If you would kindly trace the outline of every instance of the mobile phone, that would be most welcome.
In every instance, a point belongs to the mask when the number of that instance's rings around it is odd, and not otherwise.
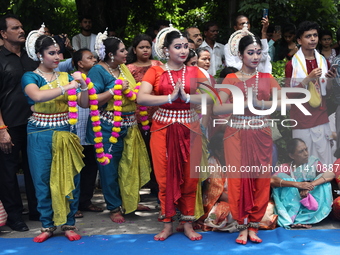
[[[263,12],[262,17],[264,18],[268,18],[268,9],[263,9]]]
[[[281,26],[280,25],[276,25],[275,28],[275,32],[280,32],[281,30]]]
[[[335,71],[337,70],[338,66],[338,64],[332,64],[330,70]]]

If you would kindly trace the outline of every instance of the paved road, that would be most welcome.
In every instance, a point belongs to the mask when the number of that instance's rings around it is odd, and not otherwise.
[[[77,219],[76,225],[79,229],[79,233],[84,236],[89,235],[106,235],[129,234],[151,234],[158,233],[162,228],[162,224],[157,221],[158,212],[157,205],[157,200],[155,196],[151,195],[148,189],[143,189],[141,192],[141,203],[148,206],[152,209],[151,211],[137,212],[125,216],[126,222],[121,224],[113,223],[109,218],[109,211],[107,210],[101,213],[83,212],[84,218]],[[29,221],[28,216],[24,215],[24,218],[30,230],[26,232],[21,232],[13,231],[7,226],[0,227],[0,238],[23,238],[34,237],[40,233],[41,225],[39,221]],[[318,224],[314,225],[312,229],[340,229],[340,222],[327,219]],[[104,200],[100,190],[96,190],[92,202],[105,208]],[[57,235],[61,235],[60,227],[54,234]],[[26,206],[26,201],[23,194],[24,203]]]

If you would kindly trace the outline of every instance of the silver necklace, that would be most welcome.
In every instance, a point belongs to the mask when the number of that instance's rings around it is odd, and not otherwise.
[[[168,63],[166,63],[165,66],[169,76],[172,86],[175,88],[176,85],[173,79],[170,69],[168,65]],[[177,70],[173,70],[176,71],[178,71],[182,69],[183,69],[182,74],[182,85],[184,90],[185,86],[185,77],[186,67],[184,64],[184,66]]]
[[[53,72],[45,72],[38,68],[37,69],[40,73],[47,74],[54,74],[54,70]]]
[[[251,86],[253,89],[253,93],[254,91],[257,98],[258,94],[258,88],[259,74],[257,70],[255,72],[256,75],[255,80],[255,87],[253,83]],[[246,81],[243,77],[243,73],[240,71],[242,75],[242,78],[244,86],[245,94],[248,99],[248,87],[246,83]]]
[[[38,68],[37,67],[37,71],[39,74],[45,81],[50,88],[50,89],[54,89],[54,88],[50,82],[48,81],[44,75],[44,72],[42,71]],[[58,76],[54,70],[52,73],[53,74],[51,79],[52,81],[53,76],[55,76],[57,80],[57,87],[61,87],[60,83],[59,82]],[[48,74],[47,72],[46,74]]]
[[[256,70],[252,73],[245,73],[242,69],[240,70],[239,70],[242,75],[251,76],[255,75],[257,72],[257,70]]]
[[[109,70],[109,72],[114,78],[118,79],[119,75],[118,76],[117,78],[113,72],[117,70],[119,70],[119,72],[123,77],[125,80],[126,78],[124,74],[121,69],[120,65],[116,66],[118,67],[114,69],[110,67],[110,65],[105,62],[104,62],[107,66]]]

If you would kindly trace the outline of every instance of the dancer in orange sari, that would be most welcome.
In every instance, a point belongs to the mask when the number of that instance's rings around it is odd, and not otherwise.
[[[198,116],[195,110],[190,108],[190,103],[197,104],[201,103],[201,94],[194,94],[198,86],[197,81],[206,81],[205,75],[196,66],[186,67],[184,64],[189,52],[188,42],[177,29],[171,27],[161,30],[156,39],[156,48],[160,56],[169,59],[164,66],[152,66],[145,75],[136,101],[142,105],[151,106],[160,105],[159,109],[154,113],[150,144],[154,169],[159,188],[159,197],[161,205],[160,221],[164,223],[164,230],[156,235],[153,239],[163,241],[173,233],[172,222],[172,217],[176,215],[176,207],[181,213],[181,221],[184,225],[184,234],[191,240],[199,240],[203,237],[193,230],[192,223],[195,219],[196,194],[198,181],[198,176],[192,175],[195,166],[200,166],[202,151],[202,133]]]
[[[243,63],[242,67],[238,72],[227,75],[223,82],[225,84],[230,84],[235,86],[242,90],[245,98],[245,115],[232,115],[225,132],[224,139],[224,146],[226,165],[236,171],[230,171],[227,173],[228,183],[228,197],[232,216],[238,223],[238,228],[240,232],[236,242],[240,244],[247,244],[248,237],[253,242],[259,243],[263,241],[257,235],[259,223],[266,211],[269,199],[270,183],[270,172],[260,171],[262,166],[267,166],[271,165],[272,143],[270,124],[266,116],[256,116],[249,110],[247,101],[248,93],[248,86],[253,88],[253,106],[262,110],[271,108],[272,104],[270,100],[272,88],[280,89],[280,87],[274,78],[270,74],[257,72],[257,68],[260,62],[262,47],[259,38],[248,32],[239,42],[239,55]],[[233,109],[233,105],[229,103],[214,104],[214,114],[224,114],[231,113]],[[221,89],[219,94],[223,103],[228,101],[233,102],[233,98],[229,89]],[[250,125],[255,126],[251,129]]]

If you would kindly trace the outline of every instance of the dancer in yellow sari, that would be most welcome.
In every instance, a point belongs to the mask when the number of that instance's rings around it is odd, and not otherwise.
[[[88,97],[87,86],[79,71],[73,74],[73,78],[66,73],[60,73],[53,70],[59,65],[59,54],[60,48],[52,37],[43,35],[36,31],[32,31],[29,35],[26,44],[26,48],[31,58],[41,62],[38,68],[32,72],[25,73],[22,78],[22,85],[33,113],[28,122],[28,153],[29,163],[38,202],[38,210],[41,215],[40,220],[42,224],[41,234],[34,238],[34,242],[42,242],[51,237],[57,226],[61,225],[66,237],[71,241],[81,239],[80,235],[74,232],[76,228],[74,216],[78,208],[79,190],[79,173],[83,167],[82,156],[82,147],[77,136],[71,132],[71,124],[75,124],[77,120],[77,113],[73,111],[77,104],[77,99],[80,106],[88,107]],[[76,96],[76,87],[80,93]]]
[[[113,222],[121,223],[125,221],[123,214],[132,212],[136,210],[139,202],[139,189],[149,181],[150,173],[151,169],[149,159],[144,141],[138,128],[135,114],[136,110],[135,96],[136,84],[135,80],[128,69],[125,65],[127,54],[125,46],[119,38],[115,37],[107,37],[106,30],[103,34],[99,33],[97,37],[96,44],[97,53],[100,60],[98,64],[91,68],[88,74],[93,83],[98,96],[98,107],[99,105],[101,131],[103,138],[104,151],[112,155],[110,163],[106,165],[98,164],[102,189],[107,208],[110,212],[110,217]],[[95,136],[89,120],[87,136],[87,142],[93,143]],[[116,86],[122,88],[118,90]]]

